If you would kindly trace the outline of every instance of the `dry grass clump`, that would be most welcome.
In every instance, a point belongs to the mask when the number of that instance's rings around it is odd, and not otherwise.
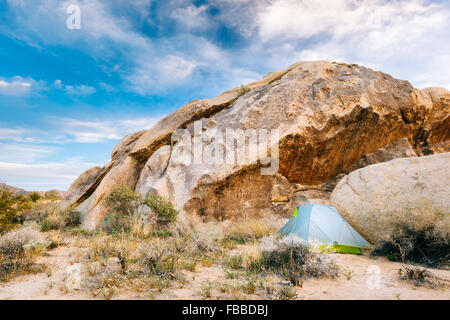
[[[398,270],[399,278],[402,280],[409,282],[418,287],[421,286],[427,286],[433,288],[439,287],[444,285],[429,271],[425,268],[410,266],[404,266]]]
[[[50,244],[50,241],[43,239],[38,231],[31,227],[22,227],[22,228],[10,231],[0,237],[0,281],[5,281],[15,274],[22,274],[32,272],[37,272],[42,271],[42,266],[35,265],[35,261],[38,256],[43,253]]]
[[[273,217],[269,216],[263,217],[253,217],[242,220],[231,225],[225,233],[224,241],[227,241],[241,244],[251,242],[272,234],[276,232],[279,228],[279,221]]]
[[[117,258],[121,270],[124,274],[128,269],[130,264],[134,263],[140,258],[137,254],[138,246],[138,242],[134,239],[119,238],[115,238],[105,236],[101,237],[95,238],[90,242],[90,250],[88,254],[88,258],[95,261],[105,259],[113,258]]]
[[[25,221],[33,221],[39,224],[41,228],[41,231],[45,232],[51,230],[61,230],[66,228],[75,227],[80,224],[80,213],[70,208],[62,208],[60,204],[54,202],[46,203],[42,202],[35,205],[33,208],[22,213],[22,219]]]
[[[250,90],[251,92],[251,88],[247,85],[241,85],[238,90],[238,92],[239,96],[243,95],[249,92]]]
[[[181,249],[177,246],[176,242],[170,241],[159,241],[157,245],[151,244],[147,244],[141,248],[141,253],[140,264],[145,267],[146,271],[152,275],[161,276],[174,279],[180,267],[180,254]]]
[[[247,295],[253,294],[257,291],[258,287],[254,278],[248,277],[245,278],[240,278],[231,280],[221,281],[206,281],[202,284],[200,288],[199,293],[202,297],[206,299],[210,299],[220,297],[224,298],[231,297],[236,300],[246,299]]]
[[[250,248],[241,255],[232,257],[225,263],[232,268],[245,267],[247,270],[260,273],[270,273],[278,275],[288,280],[295,285],[301,285],[303,279],[310,278],[331,277],[335,277],[339,275],[339,271],[334,262],[328,260],[325,255],[310,250],[299,241],[291,237],[287,237],[279,239],[273,237],[269,237],[262,241],[262,245],[258,250],[256,247]]]
[[[183,270],[195,272],[198,264],[205,264],[212,263],[215,255],[220,254],[220,243],[213,235],[214,228],[198,226],[200,230],[196,230],[188,226],[175,225],[164,231],[169,233],[163,236],[153,232],[152,236],[143,238],[126,232],[117,234],[102,234],[95,236],[82,237],[79,241],[79,245],[88,248],[87,263],[91,265],[87,269],[92,271],[88,280],[88,285],[93,295],[101,295],[106,299],[110,299],[123,288],[149,293],[163,290],[176,284],[184,285],[186,278]]]
[[[408,215],[399,215],[391,225],[389,231],[389,236],[384,240],[379,242],[372,255],[377,256],[387,256],[390,260],[397,261],[417,263],[437,267],[435,266],[449,265],[450,261],[450,215],[436,210],[430,210],[423,206],[411,208]]]
[[[290,286],[282,286],[278,289],[274,291],[274,292],[276,299],[281,300],[294,300],[297,298],[297,294],[295,290],[292,285],[288,285]]]

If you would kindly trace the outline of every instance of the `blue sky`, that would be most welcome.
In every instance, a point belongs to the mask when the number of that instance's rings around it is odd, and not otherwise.
[[[281,70],[300,60],[326,60],[358,63],[409,81],[416,87],[441,86],[450,89],[450,7],[449,1],[402,0],[394,1],[372,0],[259,0],[162,1],[148,0],[82,0],[76,1],[46,0],[0,0],[0,181],[29,190],[66,189],[79,174],[90,167],[108,163],[113,146],[127,133],[150,127],[162,117],[191,100],[212,97],[226,90],[257,79],[274,70]],[[68,29],[66,23],[69,16],[66,9],[75,3],[80,9],[81,29]]]

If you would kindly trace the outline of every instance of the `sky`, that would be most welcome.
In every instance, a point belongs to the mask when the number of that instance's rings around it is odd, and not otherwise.
[[[295,62],[305,60],[325,60],[361,64],[411,82],[416,87],[439,86],[450,89],[450,1],[406,0],[220,0],[198,1],[176,0],[69,0],[0,0],[0,182],[30,190],[66,190],[76,177],[90,167],[108,164],[114,145],[126,134],[150,127],[164,116],[192,100],[213,97],[229,89],[261,78],[271,71],[284,69]]]

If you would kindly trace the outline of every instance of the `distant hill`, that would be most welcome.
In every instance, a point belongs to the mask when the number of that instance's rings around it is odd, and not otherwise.
[[[34,191],[29,191],[16,187],[5,184],[0,182],[0,189],[8,189],[13,192],[14,195],[21,195],[19,194],[27,195]],[[37,192],[42,196],[44,197],[46,193],[51,191],[56,193],[57,194],[63,199],[66,193],[66,192],[58,190],[50,190],[48,191],[35,191]]]
[[[11,186],[4,183],[0,183],[0,189],[9,189],[11,191],[16,195],[21,194],[26,195],[31,193],[23,189],[16,187]]]

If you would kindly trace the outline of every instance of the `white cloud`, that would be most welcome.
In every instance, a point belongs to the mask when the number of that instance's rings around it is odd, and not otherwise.
[[[20,76],[15,76],[9,79],[5,78],[0,78],[0,95],[11,96],[23,96],[28,94],[34,90],[38,90],[42,89],[42,84],[30,78],[24,78]]]
[[[0,177],[2,177],[2,182],[28,190],[48,190],[52,189],[67,190],[71,183],[83,172],[89,168],[98,164],[88,163],[73,159],[65,162],[57,163],[52,162],[32,164],[24,163],[6,162],[0,161]]]
[[[90,0],[69,1],[47,0],[29,2],[9,0],[12,15],[17,22],[5,32],[36,46],[59,45],[77,48],[102,61],[110,74],[120,77],[123,82],[118,90],[123,89],[142,95],[163,93],[172,88],[194,87],[198,90],[214,87],[208,91],[216,93],[241,79],[252,78],[256,74],[284,68],[290,64],[303,59],[322,59],[360,63],[376,67],[397,77],[405,79],[417,79],[427,73],[427,78],[413,84],[417,86],[430,83],[437,85],[448,84],[449,73],[445,65],[449,65],[450,43],[447,39],[450,26],[449,3],[420,0],[317,0],[211,0],[200,6],[195,6],[188,0],[167,1],[153,9],[150,0],[143,0],[130,2],[123,0],[108,1]],[[208,38],[223,25],[229,30],[237,31],[248,41],[239,48],[224,48],[220,42]],[[66,13],[64,8],[75,2],[80,5],[82,12],[82,29],[76,31],[65,28]],[[143,21],[158,31],[166,28],[174,20],[179,23],[177,34],[166,37],[147,38],[141,31]],[[93,93],[93,88],[75,87],[71,90],[85,94]],[[215,14],[211,16],[209,8],[220,8]]]
[[[374,47],[384,47],[393,45],[399,40],[408,39],[411,35],[415,36],[420,35],[434,27],[442,26],[446,21],[446,15],[437,4],[428,4],[424,1],[420,0],[407,1],[365,0],[356,1],[352,0],[324,0],[320,1],[308,0],[299,1],[293,0],[276,0],[260,12],[256,21],[261,39],[265,41],[276,39],[287,39],[308,38],[325,32],[329,35],[341,38],[353,34],[359,34],[374,43]]]
[[[34,162],[39,159],[53,155],[62,149],[50,146],[45,146],[33,144],[13,143],[0,143],[0,162],[26,163],[30,163]]]
[[[23,127],[0,127],[0,141],[7,142],[26,143],[43,144],[43,143],[60,145],[73,142],[80,143],[95,143],[121,139],[127,134],[145,129],[149,129],[159,121],[160,117],[146,117],[116,120],[112,119],[96,120],[83,120],[71,118],[50,117],[44,129],[27,128]],[[0,152],[3,156],[10,157],[20,153],[11,153],[10,150],[4,149],[5,145],[0,142]],[[39,150],[44,153],[53,149],[36,146],[36,152]],[[22,146],[16,145],[14,150],[21,150]],[[0,153],[0,161],[3,158]]]
[[[450,41],[446,41],[450,27],[450,5],[444,2],[438,3],[421,0],[400,0],[396,1],[376,0],[329,0],[315,1],[275,0],[257,7],[257,17],[254,21],[254,28],[258,33],[258,39],[254,41],[254,50],[263,50],[270,53],[270,58],[265,61],[277,67],[277,61],[293,63],[302,60],[326,60],[358,63],[384,71],[396,77],[412,81],[413,85],[420,87],[432,84],[446,86],[450,77]]]
[[[86,85],[67,85],[63,84],[61,80],[55,80],[54,85],[57,89],[65,91],[68,95],[76,97],[83,97],[91,95],[95,93],[97,91],[94,87]]]
[[[217,80],[229,78],[229,71],[234,68],[231,63],[232,58],[216,45],[199,34],[192,34],[188,31],[203,30],[214,22],[206,15],[207,5],[200,6],[186,5],[188,1],[167,2],[166,15],[157,19],[174,19],[183,25],[181,34],[169,39],[157,39],[145,37],[135,25],[136,21],[122,14],[123,10],[132,10],[148,23],[157,27],[160,22],[148,20],[150,1],[138,1],[132,5],[125,1],[117,1],[82,0],[76,1],[81,9],[81,30],[67,30],[65,21],[68,16],[65,10],[69,4],[75,3],[75,1],[44,0],[31,2],[26,7],[22,1],[9,0],[11,14],[14,18],[16,27],[12,26],[5,32],[36,47],[46,47],[52,45],[60,45],[79,49],[100,60],[105,67],[108,74],[118,76],[122,79],[121,89],[144,95],[165,93],[168,89],[189,86],[201,86],[200,82],[205,80],[204,75],[213,75]],[[93,92],[92,88],[74,87],[72,91],[88,94]]]
[[[95,143],[110,140],[118,140],[123,138],[126,134],[150,128],[160,119],[155,117],[151,117],[149,118],[126,119],[120,120],[91,120],[87,121],[68,118],[61,118],[55,119],[60,127],[60,131],[66,138],[66,142],[89,143]]]
[[[205,29],[210,26],[210,21],[205,14],[205,12],[208,7],[207,5],[204,5],[197,7],[193,5],[188,5],[190,6],[177,8],[171,13],[171,17],[178,21],[186,28],[192,30]]]
[[[42,133],[42,130],[37,130],[21,127],[9,127],[11,128],[4,127],[0,127],[0,140],[7,141],[12,141],[26,143],[35,143],[44,142],[41,137]]]
[[[131,90],[139,94],[144,95],[160,92],[166,88],[171,86],[178,85],[188,78],[192,73],[196,67],[196,62],[191,60],[187,60],[179,56],[170,55],[162,58],[157,58],[153,61],[143,62],[135,72],[125,77],[128,83],[127,87]]]

